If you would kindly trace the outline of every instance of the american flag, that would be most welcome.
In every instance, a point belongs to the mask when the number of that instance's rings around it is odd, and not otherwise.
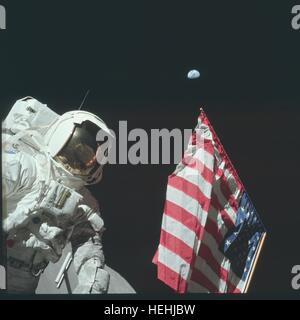
[[[266,233],[263,225],[238,175],[208,119],[205,113],[201,108],[198,124],[191,137],[186,151],[182,160],[173,174],[169,176],[159,246],[153,261],[157,266],[158,278],[179,293],[193,292],[222,293],[243,293],[247,291]]]

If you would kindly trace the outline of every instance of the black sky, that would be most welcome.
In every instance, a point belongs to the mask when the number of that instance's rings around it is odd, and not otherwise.
[[[299,87],[300,65],[300,31],[291,30],[291,8],[297,2],[281,1],[220,1],[74,1],[0,0],[7,9],[7,31],[0,31],[0,105],[3,118],[15,100],[24,96],[31,95],[48,104],[58,112],[63,112],[79,105],[87,89],[92,89],[86,108],[102,116],[112,128],[117,129],[118,120],[128,120],[130,128],[191,128],[195,125],[199,107],[203,106],[237,169],[268,231],[268,237],[251,289],[252,293],[291,293],[291,266],[300,263],[299,246],[300,242],[298,197],[299,183],[299,148],[300,92]],[[151,260],[158,242],[167,175],[175,169],[171,166],[109,166],[103,183],[92,190],[102,204],[104,217],[108,229],[105,238],[107,263],[122,273],[140,293],[171,292],[165,286],[157,281]],[[193,68],[199,69],[201,76],[199,80],[187,81],[186,72]]]

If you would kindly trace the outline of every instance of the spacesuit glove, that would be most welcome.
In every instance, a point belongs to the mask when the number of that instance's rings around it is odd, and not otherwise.
[[[31,218],[39,215],[40,213],[41,212],[37,210],[35,211],[26,210],[28,211],[17,210],[16,211],[9,215],[3,222],[3,224],[2,228],[5,233],[12,233],[10,232],[16,233],[17,229],[20,229],[26,226],[28,222]]]
[[[67,222],[76,219],[79,211],[84,215],[87,215],[86,210],[79,210],[79,205],[81,204],[83,197],[75,191],[53,180],[49,185],[39,184],[38,185],[35,190],[27,194],[18,205],[14,212],[8,215],[8,216],[3,223],[3,230],[7,233],[14,232],[18,229],[24,228],[34,218],[40,219],[43,213],[55,221],[58,220],[61,222]]]
[[[102,268],[101,262],[99,258],[95,257],[90,259],[86,261],[80,269],[78,275],[78,279],[79,283],[75,289],[73,294],[103,294],[107,293],[109,285],[110,276],[108,272]]]

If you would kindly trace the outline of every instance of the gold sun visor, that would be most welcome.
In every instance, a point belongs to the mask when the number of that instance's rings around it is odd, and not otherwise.
[[[62,149],[55,158],[58,161],[63,164],[66,169],[74,175],[82,177],[86,180],[98,170],[102,166],[97,161],[97,155],[101,149],[101,144],[96,141],[96,137],[99,130],[98,126],[89,121],[85,121],[80,125],[76,125],[72,134],[70,138]]]

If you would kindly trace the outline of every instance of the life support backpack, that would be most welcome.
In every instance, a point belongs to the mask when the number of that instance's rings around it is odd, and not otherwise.
[[[59,115],[52,110],[46,105],[31,97],[26,97],[17,101],[16,101],[2,125],[2,143],[5,145],[15,145],[22,141],[23,143],[35,148],[39,148],[39,146],[43,145],[43,137],[49,128],[59,119]]]

